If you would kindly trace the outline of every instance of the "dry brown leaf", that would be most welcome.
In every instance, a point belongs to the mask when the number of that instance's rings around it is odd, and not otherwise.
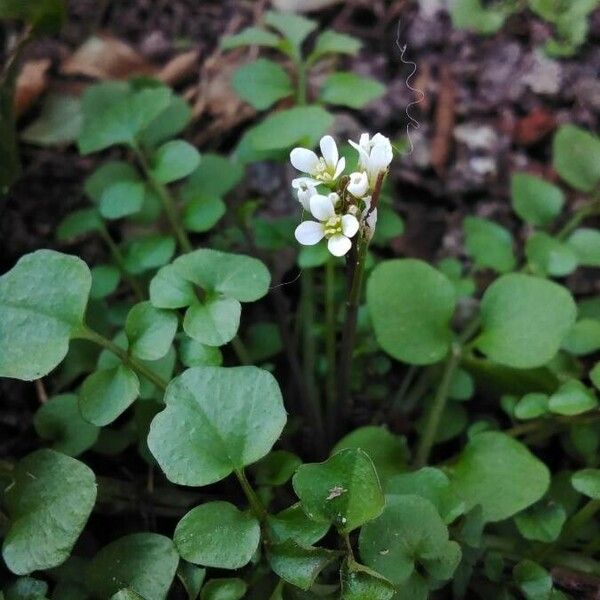
[[[197,72],[199,68],[198,61],[199,55],[197,50],[192,50],[176,56],[167,63],[160,71],[156,77],[167,84],[172,85],[179,83]]]
[[[24,63],[16,82],[14,101],[15,111],[17,118],[26,112],[35,102],[48,86],[48,81],[47,72],[50,67],[51,63],[50,59],[42,59]]]
[[[431,143],[431,163],[438,175],[443,176],[452,148],[452,139],[454,127],[456,119],[456,87],[449,65],[444,65],[441,70],[440,85],[435,112],[435,133]]]
[[[101,80],[114,79],[127,79],[136,75],[153,75],[157,70],[143,58],[134,48],[122,41],[108,34],[100,34],[91,37],[68,58],[64,61],[61,67],[61,73],[68,75],[82,75]]]

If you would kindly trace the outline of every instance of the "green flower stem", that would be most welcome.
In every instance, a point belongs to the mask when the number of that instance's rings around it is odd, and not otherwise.
[[[123,255],[120,249],[113,239],[110,233],[103,222],[99,229],[99,233],[109,250],[112,257],[123,277],[129,284],[138,300],[141,301],[145,299],[145,294],[141,285],[137,279],[127,271]]]
[[[252,359],[250,354],[246,346],[239,336],[238,334],[231,340],[231,344],[236,354],[239,361],[242,365],[252,365]]]
[[[265,522],[268,516],[267,510],[259,498],[250,484],[243,469],[239,470],[235,470],[235,474],[249,503],[251,510],[260,522],[261,524]]]
[[[325,266],[325,308],[326,342],[327,372],[326,377],[327,403],[327,413],[330,418],[333,416],[335,410],[336,396],[336,325],[335,300],[335,263],[332,258],[329,258]],[[332,423],[328,421],[328,429],[331,436],[334,427]]]
[[[168,383],[158,375],[124,350],[102,335],[84,325],[76,336],[93,342],[108,350],[114,354],[128,367],[137,373],[137,374],[146,378],[164,392]]]
[[[344,421],[351,411],[351,382],[352,360],[355,343],[358,312],[363,282],[368,245],[369,243],[365,236],[361,235],[358,242],[357,256],[352,275],[351,283],[346,305],[346,313],[342,336],[339,366],[338,401],[330,421],[337,425]]]
[[[193,248],[186,232],[180,221],[176,203],[174,198],[166,186],[156,180],[150,168],[147,160],[143,152],[138,148],[133,148],[135,154],[147,179],[154,189],[160,199],[172,229],[178,240],[181,250],[185,253],[191,252]]]
[[[428,462],[431,450],[435,442],[436,436],[447,401],[450,387],[455,371],[461,361],[462,350],[459,344],[453,344],[445,364],[444,371],[429,414],[417,449],[415,461],[415,468],[420,468],[426,465]]]

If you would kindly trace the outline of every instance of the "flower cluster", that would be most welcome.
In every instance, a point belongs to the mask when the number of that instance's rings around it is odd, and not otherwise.
[[[316,221],[310,220],[302,222],[296,229],[295,237],[302,245],[315,245],[325,237],[330,252],[335,256],[344,256],[352,246],[352,239],[361,229],[368,238],[373,234],[377,217],[377,209],[371,206],[373,194],[380,176],[386,172],[393,156],[391,143],[388,138],[378,133],[372,137],[364,132],[358,142],[348,141],[359,152],[358,171],[344,176],[346,158],[340,157],[335,140],[329,135],[323,137],[320,142],[321,157],[307,148],[295,148],[290,152],[291,165],[306,175],[292,180],[292,185],[303,208],[312,214]]]

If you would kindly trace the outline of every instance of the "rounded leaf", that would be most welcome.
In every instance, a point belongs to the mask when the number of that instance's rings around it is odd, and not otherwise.
[[[292,480],[294,489],[301,502],[302,508],[311,519],[318,521],[332,523],[342,532],[349,532],[378,516],[384,508],[384,496],[372,461],[366,453],[358,449],[346,449],[335,454],[322,463],[304,464],[298,468]]]
[[[513,251],[513,241],[511,233],[505,228],[487,219],[476,217],[467,217],[464,222],[465,238],[465,247],[473,259],[476,266],[482,268],[489,268],[501,273],[505,273],[514,269],[516,265],[516,261]]]
[[[572,297],[568,290],[553,282],[523,274],[509,274],[498,279],[486,290],[481,303],[481,315],[483,330],[477,341],[478,348],[494,361],[508,366],[525,369],[542,366],[552,359],[560,347],[563,340],[574,324],[576,316],[576,307]]]
[[[216,347],[224,345],[233,339],[237,333],[239,327],[241,312],[241,305],[236,299],[224,297],[212,297],[203,302],[196,302],[191,305],[186,312],[183,323],[184,330],[192,339],[203,344]]]
[[[163,184],[167,184],[176,181],[185,177],[192,173],[200,164],[200,155],[196,149],[190,144],[182,140],[172,140],[162,145],[155,153],[152,159],[152,164],[151,173],[155,180]]]
[[[170,311],[156,308],[149,302],[141,302],[133,307],[126,318],[125,329],[129,342],[129,351],[135,356],[143,360],[155,361],[161,358],[167,354],[177,331],[178,322],[176,314]]]
[[[180,556],[189,562],[203,566],[227,569],[239,569],[250,561],[260,542],[260,524],[250,512],[241,512],[233,505],[227,502],[215,501],[198,506],[186,514],[178,523],[174,535],[174,541]]]
[[[579,492],[592,499],[599,500],[600,498],[600,469],[588,468],[576,472],[572,476],[571,481],[574,488]]]
[[[148,446],[169,480],[182,485],[201,486],[221,480],[231,473],[257,461],[268,453],[279,437],[286,422],[286,416],[279,387],[271,373],[254,367],[196,367],[185,371],[170,383],[165,394],[166,408],[153,419],[148,438]]]
[[[0,355],[0,377],[11,377],[29,381],[42,377],[54,369],[66,356],[70,339],[81,328],[91,286],[91,274],[86,264],[76,257],[49,250],[39,250],[21,258],[11,270],[0,277],[0,337],[2,348]]]
[[[245,596],[247,589],[247,585],[242,579],[236,578],[225,578],[221,579],[213,579],[207,582],[203,588],[200,596],[201,600],[240,600]]]
[[[412,364],[422,365],[435,363],[442,359],[448,351],[452,338],[450,323],[456,304],[454,286],[444,275],[423,261],[411,259],[397,259],[381,263],[373,271],[368,281],[367,290],[367,301],[377,339],[382,348],[396,359]]]
[[[14,483],[6,489],[4,498],[10,524],[3,543],[2,554],[7,567],[15,574],[24,575],[36,570],[49,569],[62,564],[69,556],[73,547],[85,525],[95,503],[97,490],[94,473],[82,462],[52,450],[43,449],[28,455],[18,463],[13,473]]]
[[[554,167],[561,177],[574,188],[584,192],[591,192],[600,181],[600,172],[597,167],[600,162],[600,138],[576,126],[568,124],[562,126],[555,135],[553,142],[553,159]]]
[[[543,227],[548,225],[561,214],[564,203],[564,194],[560,188],[542,179],[527,173],[517,173],[512,176],[511,185],[512,206],[517,215],[526,222],[534,226]]]
[[[542,497],[548,489],[550,481],[548,468],[528,450],[526,446],[508,436],[498,432],[482,432],[470,439],[450,471],[450,477],[456,491],[464,499],[467,512],[476,506],[481,505],[484,521],[490,522],[503,520],[530,506]]]
[[[578,380],[572,379],[562,384],[556,392],[551,395],[548,404],[549,410],[553,413],[568,416],[573,416],[595,409],[598,405],[597,399],[593,391],[589,389]]]

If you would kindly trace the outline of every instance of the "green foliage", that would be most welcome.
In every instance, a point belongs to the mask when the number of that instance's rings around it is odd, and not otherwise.
[[[286,71],[275,62],[265,59],[258,59],[257,61],[242,66],[237,69],[232,80],[233,87],[237,94],[258,110],[265,110],[281,99],[292,95],[294,91],[291,80]]]
[[[446,277],[429,265],[421,261],[410,259],[398,259],[382,263],[375,268],[369,279],[367,287],[367,300],[377,339],[382,348],[396,359],[418,365],[435,363],[445,356],[448,351],[452,337],[449,324],[455,308],[456,301],[454,288]]]
[[[572,125],[564,125],[559,129],[554,138],[553,147],[553,159],[554,167],[561,177],[570,185],[578,190],[585,192],[590,192],[600,183],[600,174],[597,168],[600,157],[600,141],[597,136],[587,132],[580,128]]]
[[[385,93],[385,86],[371,78],[363,77],[351,72],[338,72],[329,76],[324,83],[320,93],[320,100],[325,103],[350,107],[356,109],[361,108],[380,97]]]
[[[92,470],[77,460],[52,450],[38,450],[22,459],[14,469],[12,486],[4,492],[4,500],[9,520],[9,525],[2,548],[2,555],[7,566],[14,574],[23,575],[37,570],[55,568],[67,559],[91,512],[96,499],[96,482]]]
[[[513,241],[510,232],[492,221],[477,217],[467,217],[464,222],[465,236],[465,247],[473,259],[475,266],[482,268],[490,268],[500,273],[505,273],[511,271],[515,268],[516,262],[512,249]]]
[[[170,481],[183,485],[200,486],[220,480],[265,456],[281,434],[286,418],[279,387],[272,375],[255,367],[222,368],[218,367],[197,367],[187,370],[171,382],[165,395],[166,408],[153,419],[147,445]]]
[[[564,194],[560,188],[538,177],[525,173],[517,173],[512,176],[511,183],[511,196],[513,209],[521,219],[530,224],[539,227],[544,227],[552,223],[560,214],[564,205]]]

